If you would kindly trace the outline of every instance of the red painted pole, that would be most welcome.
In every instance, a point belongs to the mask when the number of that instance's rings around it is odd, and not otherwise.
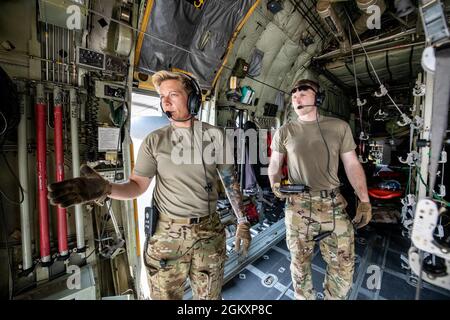
[[[46,109],[47,107],[45,103],[43,85],[38,83],[37,88],[37,102],[35,106],[36,120],[36,154],[37,168],[38,190],[39,227],[40,233],[40,252],[41,260],[44,264],[50,262],[49,220],[47,196],[47,178],[46,147]]]
[[[54,137],[55,153],[56,175],[56,181],[60,182],[64,180],[64,157],[63,134],[63,113],[61,93],[60,88],[54,88]],[[58,247],[60,257],[64,257],[68,255],[67,234],[67,222],[66,209],[58,206],[57,209],[57,225]]]

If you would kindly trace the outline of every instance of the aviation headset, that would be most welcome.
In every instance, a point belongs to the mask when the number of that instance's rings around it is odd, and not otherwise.
[[[202,97],[201,93],[201,89],[197,81],[191,76],[187,74],[178,72],[175,74],[178,74],[188,79],[190,83],[192,90],[189,94],[188,97],[187,105],[189,113],[192,116],[196,116],[198,113],[201,106],[201,101]],[[163,113],[166,114],[166,113],[163,108],[162,99],[160,102],[160,106]]]
[[[315,106],[320,107],[323,103],[325,99],[325,92],[321,91],[318,83],[312,80],[304,79],[301,80],[298,80],[294,85],[293,89],[291,91],[291,96],[298,89],[302,90],[307,88],[311,88],[315,93]]]

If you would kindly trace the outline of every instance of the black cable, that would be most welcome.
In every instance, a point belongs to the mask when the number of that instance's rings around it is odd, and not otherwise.
[[[2,201],[0,197],[0,202],[1,220],[1,224],[2,232],[4,236],[4,238],[7,254],[9,276],[11,276],[12,268],[10,256],[10,250],[7,233],[7,229],[5,213]],[[12,300],[12,293],[14,289],[15,286],[13,277],[11,277],[12,281],[11,286],[12,284],[12,290],[8,290],[9,301],[10,300]]]
[[[332,204],[333,211],[332,209],[333,219],[333,228],[331,232],[332,234],[335,230],[336,223],[335,220],[335,197],[334,192],[332,196],[331,194]]]
[[[204,162],[203,153],[203,149],[200,144],[199,149],[199,150],[201,157],[203,169],[206,183],[206,187],[205,188],[207,192],[208,202],[208,213],[209,217],[211,215],[210,200],[210,194],[212,187],[212,186],[209,182],[207,176],[206,167]],[[192,142],[194,151],[195,151],[195,139],[194,124],[194,120],[192,120],[191,123]],[[201,139],[202,137],[204,132],[205,131],[201,130],[202,136],[201,134]]]
[[[340,186],[342,185],[340,181],[334,178],[331,174],[329,166],[330,164],[330,151],[327,143],[323,135],[319,122],[319,116],[318,109],[316,109],[316,121],[323,141],[326,147],[327,151],[327,171],[330,177]],[[331,182],[328,178],[326,179],[330,182]]]
[[[8,123],[5,116],[4,116],[3,112],[0,111],[0,115],[1,117],[0,119],[3,120],[4,124],[4,127],[0,133],[0,136],[4,134],[7,130],[8,126]]]
[[[118,166],[119,160],[118,162],[118,157],[120,146],[120,145],[122,138],[122,131],[126,121],[123,121],[119,129],[118,139],[117,143],[116,152],[117,159],[116,160],[116,164],[114,170],[113,184],[114,182],[115,184]],[[123,160],[123,149],[122,152],[122,167],[124,167]]]
[[[309,198],[309,202],[310,206],[309,211],[309,216],[308,220],[306,236],[306,240],[307,242],[311,240],[308,239],[309,230],[309,226],[311,222],[312,218],[312,196],[310,192],[308,192]]]
[[[91,253],[89,253],[89,255],[85,257],[86,262],[88,258],[95,252],[96,252],[95,247],[94,250],[91,251]]]
[[[18,202],[10,199],[2,189],[0,187],[0,195],[1,195],[10,203],[15,205],[19,205],[23,203],[24,199],[24,190],[20,183],[20,181],[15,174],[10,165],[3,151],[2,150],[1,154],[7,166],[7,167],[11,174],[14,178],[19,187],[20,193],[20,201]]]

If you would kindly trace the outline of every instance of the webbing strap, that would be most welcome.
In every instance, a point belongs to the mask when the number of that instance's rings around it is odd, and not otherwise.
[[[443,142],[447,127],[448,117],[448,113],[450,98],[450,48],[443,48],[439,49],[436,49],[435,55],[436,59],[436,63],[434,83],[432,120],[431,133],[431,152],[429,170],[429,196],[432,197],[435,184],[438,165]]]

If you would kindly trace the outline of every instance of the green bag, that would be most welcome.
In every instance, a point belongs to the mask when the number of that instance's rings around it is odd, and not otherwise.
[[[240,78],[245,78],[248,72],[249,66],[249,65],[244,59],[240,58],[237,59],[232,71],[232,75],[237,77]]]

